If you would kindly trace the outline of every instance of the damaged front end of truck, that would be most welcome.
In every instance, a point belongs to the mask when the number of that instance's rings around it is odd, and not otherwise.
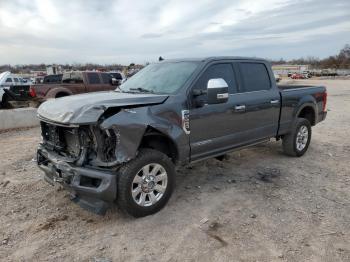
[[[90,101],[90,105],[86,105],[84,95],[55,101],[48,101],[39,108],[38,115],[41,121],[42,139],[37,151],[37,164],[45,172],[45,180],[51,184],[59,183],[71,192],[72,199],[84,208],[99,214],[104,214],[112,202],[116,200],[117,192],[117,171],[123,163],[127,162],[136,156],[138,147],[147,128],[147,120],[152,117],[149,113],[149,105],[162,104],[167,98],[166,96],[136,95],[119,94],[114,100],[115,95],[112,91],[103,96],[95,97],[95,101]]]

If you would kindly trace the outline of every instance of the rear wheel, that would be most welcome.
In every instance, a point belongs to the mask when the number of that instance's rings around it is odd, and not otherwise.
[[[173,191],[175,184],[175,171],[174,166],[170,159],[164,154],[158,151],[150,149],[142,149],[136,158],[127,163],[119,170],[118,175],[119,179],[118,184],[118,204],[123,210],[135,217],[143,217],[157,212],[165,206],[169,199]]]
[[[283,149],[284,153],[291,156],[295,156],[299,157],[303,155],[304,155],[308,148],[311,140],[311,126],[310,122],[306,119],[302,118],[298,118],[291,133],[288,134],[283,137],[282,146],[283,144]]]
[[[57,94],[56,94],[55,98],[61,98],[62,97],[69,96],[69,94],[67,93],[61,92]]]

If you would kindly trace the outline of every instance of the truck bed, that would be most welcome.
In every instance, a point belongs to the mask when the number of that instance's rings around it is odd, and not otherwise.
[[[29,97],[30,99],[29,92],[30,85],[15,85],[13,86],[12,86],[8,89],[4,90],[5,94],[6,93],[10,100],[21,101],[27,100]]]
[[[278,88],[282,90],[294,89],[307,88],[311,87],[315,87],[316,86],[308,85],[277,85]]]

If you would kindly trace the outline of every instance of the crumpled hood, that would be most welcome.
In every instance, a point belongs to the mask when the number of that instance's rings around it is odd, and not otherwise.
[[[168,97],[167,95],[143,94],[127,93],[123,93],[112,91],[107,92],[100,92],[83,94],[48,100],[38,108],[38,117],[54,122],[62,124],[75,124],[77,125],[94,123],[97,122],[100,117],[107,109],[112,107],[135,106],[157,104],[163,103]]]

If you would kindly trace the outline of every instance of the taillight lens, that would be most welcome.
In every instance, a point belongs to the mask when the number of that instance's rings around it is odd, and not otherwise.
[[[36,97],[36,93],[34,88],[32,87],[30,87],[29,91],[29,95],[32,97]]]
[[[323,109],[322,107],[323,112],[326,112],[327,96],[327,92],[324,92],[323,95]]]

